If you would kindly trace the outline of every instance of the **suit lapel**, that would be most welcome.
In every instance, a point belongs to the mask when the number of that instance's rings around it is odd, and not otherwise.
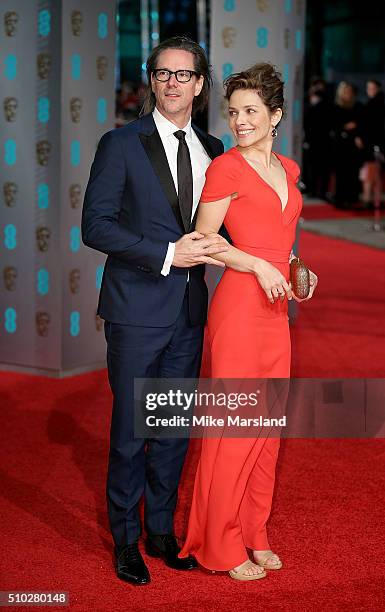
[[[172,175],[168,164],[167,157],[161,139],[151,115],[152,125],[149,121],[150,116],[147,116],[142,119],[146,119],[147,127],[153,128],[150,133],[143,132],[139,133],[139,137],[149,159],[172,209],[177,222],[184,234],[185,231],[182,218],[179,207],[178,197],[176,191]]]
[[[139,137],[149,159],[172,209],[173,213],[178,224],[183,233],[186,231],[180,211],[178,199],[172,175],[168,163],[166,154],[160,137],[151,113],[140,119],[141,124]],[[192,125],[195,133],[209,157],[212,159],[217,156],[218,152],[214,151],[210,144],[209,136],[195,125]],[[190,225],[190,232],[195,225],[197,214],[197,210]]]
[[[192,124],[192,127],[196,135],[200,141],[203,147],[210,158],[213,159],[216,155],[215,150],[214,152],[211,146],[210,147],[210,142],[207,134],[200,129],[196,125]]]

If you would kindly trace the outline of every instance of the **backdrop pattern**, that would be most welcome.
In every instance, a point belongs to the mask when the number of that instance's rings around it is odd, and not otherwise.
[[[285,83],[285,98],[287,102],[287,117],[279,126],[276,150],[285,155],[291,156],[300,161],[301,149],[304,42],[305,0],[211,0],[210,59],[214,73],[214,87],[210,102],[209,123],[210,131],[221,138],[226,150],[233,146],[233,138],[227,126],[227,106],[224,100],[222,83],[230,74],[244,69],[257,62],[268,61],[276,65],[281,72]]]
[[[0,335],[0,362],[9,364],[60,371],[93,365],[104,360],[105,350],[101,320],[96,317],[96,306],[105,256],[82,246],[80,231],[81,206],[90,166],[100,136],[114,125],[115,3],[104,0],[29,0],[3,0],[0,14],[0,44],[2,67],[0,75],[2,152],[0,160],[1,214],[1,237],[0,250],[2,273],[0,293],[1,320]]]

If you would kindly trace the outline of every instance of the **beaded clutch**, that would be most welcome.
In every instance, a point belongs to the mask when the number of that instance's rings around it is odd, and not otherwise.
[[[300,299],[304,299],[309,296],[310,288],[310,275],[309,270],[302,260],[298,258],[293,258],[290,263],[290,280],[293,291],[296,297]]]

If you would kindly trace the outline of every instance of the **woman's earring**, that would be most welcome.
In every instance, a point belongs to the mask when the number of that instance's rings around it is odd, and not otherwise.
[[[271,132],[272,137],[275,138],[277,137],[278,133],[277,128],[274,126]]]

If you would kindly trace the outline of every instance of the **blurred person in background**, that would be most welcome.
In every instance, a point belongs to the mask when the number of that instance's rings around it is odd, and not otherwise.
[[[368,100],[364,108],[363,121],[364,163],[361,169],[360,174],[360,178],[363,184],[363,189],[362,200],[365,207],[369,206],[373,194],[374,201],[379,204],[381,202],[382,188],[382,164],[385,159],[385,111],[384,92],[382,91],[380,82],[374,79],[367,80],[366,89]]]
[[[341,81],[337,88],[332,117],[332,126],[333,156],[335,175],[335,187],[334,202],[337,207],[348,208],[357,203],[360,190],[359,171],[363,158],[363,142],[362,138],[363,120],[363,105],[356,101],[356,88],[351,82]]]
[[[304,116],[304,180],[306,187],[306,193],[314,197],[320,198],[323,200],[327,199],[327,193],[330,175],[330,155],[331,139],[330,135],[331,129],[331,106],[328,100],[327,95],[326,83],[322,78],[313,79],[308,94],[308,101]]]
[[[117,125],[123,125],[137,118],[140,110],[140,100],[134,84],[128,81],[124,81],[121,86],[121,88],[117,91],[116,102],[116,117]]]

